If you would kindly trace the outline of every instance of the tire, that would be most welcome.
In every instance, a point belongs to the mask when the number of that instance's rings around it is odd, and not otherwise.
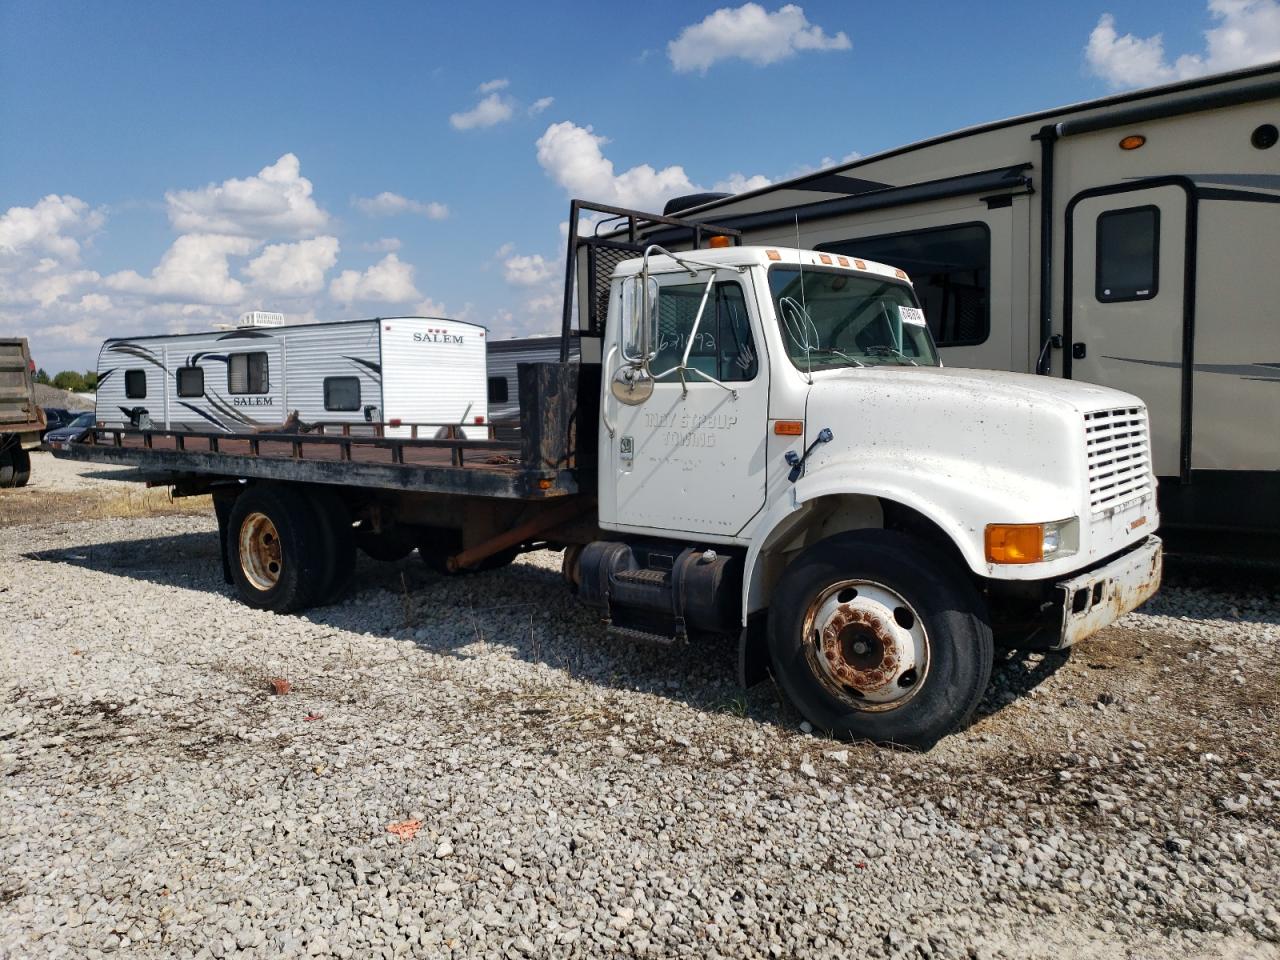
[[[14,471],[12,482],[14,487],[25,487],[29,481],[31,473],[31,463],[29,451],[21,448],[15,448],[12,452],[13,467]]]
[[[297,612],[310,606],[321,593],[327,564],[324,538],[311,503],[306,495],[292,489],[268,484],[251,486],[238,496],[231,510],[228,527],[228,550],[232,577],[241,600],[250,607],[281,613]]]
[[[983,600],[965,572],[924,542],[896,531],[862,530],[836,535],[805,550],[784,572],[774,592],[769,618],[768,643],[775,676],[796,708],[817,729],[842,738],[928,750],[942,737],[967,725],[988,684],[993,662],[992,636]]]
[[[390,530],[379,533],[360,527],[353,530],[356,546],[372,559],[384,562],[395,562],[403,559],[411,554],[415,548],[414,539],[402,530]]]
[[[15,485],[14,480],[15,474],[13,458],[11,449],[0,449],[0,487],[10,487]]]
[[[356,557],[355,539],[349,510],[340,497],[332,490],[322,487],[310,489],[307,494],[323,544],[322,549],[323,568],[320,577],[321,586],[315,599],[316,604],[323,605],[339,601],[347,592],[354,577]]]
[[[418,551],[423,562],[433,571],[442,575],[461,575],[486,572],[502,568],[513,562],[520,552],[518,546],[508,548],[484,559],[470,567],[451,571],[447,564],[448,558],[462,550],[462,536],[460,530],[449,528],[429,528],[418,541]]]

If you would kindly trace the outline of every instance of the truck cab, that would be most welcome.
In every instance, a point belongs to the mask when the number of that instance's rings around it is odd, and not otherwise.
[[[651,245],[642,256],[622,262],[612,275],[601,345],[598,524],[610,539],[587,546],[574,560],[581,593],[625,636],[671,642],[705,629],[741,629],[744,673],[769,669],[813,726],[843,736],[925,746],[969,718],[987,684],[995,640],[1058,650],[1084,639],[1147,600],[1160,584],[1161,558],[1145,406],[1134,396],[1087,384],[1001,372],[943,368],[907,274],[893,266],[809,250],[734,245],[676,253]]]

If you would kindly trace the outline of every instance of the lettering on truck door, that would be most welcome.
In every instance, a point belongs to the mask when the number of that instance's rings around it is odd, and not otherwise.
[[[605,397],[617,427],[604,460],[608,473],[601,481],[615,484],[615,516],[601,518],[617,525],[729,536],[736,534],[764,504],[768,390],[768,367],[760,352],[759,319],[754,314],[750,276],[720,270],[696,332],[693,327],[710,275],[706,271],[694,280],[686,271],[659,278],[656,354],[649,367],[657,375],[678,366],[691,339],[688,365],[722,382],[724,387],[689,374],[683,385],[677,371],[659,378],[648,401],[632,407]]]

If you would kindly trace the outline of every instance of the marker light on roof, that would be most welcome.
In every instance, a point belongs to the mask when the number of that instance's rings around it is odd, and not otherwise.
[[[729,236],[717,235],[709,237],[708,244],[708,248],[727,248],[732,244]]]
[[[849,261],[845,256],[840,256],[837,259],[840,266],[847,267],[849,266]]]
[[[866,266],[865,262],[859,259],[855,259],[854,262],[856,269],[861,270],[865,270]]]
[[[776,250],[766,250],[766,255],[769,260],[774,261],[780,261],[781,257],[780,253]]]
[[[898,278],[904,280],[909,280],[908,274],[900,269],[895,269],[895,273]]]
[[[825,254],[820,254],[820,259],[823,264],[831,265],[833,261],[829,255]]]

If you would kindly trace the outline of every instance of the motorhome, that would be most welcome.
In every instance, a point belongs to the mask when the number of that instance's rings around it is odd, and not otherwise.
[[[1151,411],[1152,447],[1165,527],[1209,533],[1219,549],[1248,540],[1273,554],[1280,521],[1280,272],[1276,265],[1280,236],[1280,63],[1134,92],[964,129],[735,196],[700,196],[668,205],[683,218],[741,229],[744,243],[811,247],[820,252],[892,263],[910,276],[946,366],[1030,372],[1112,386],[1140,396]]]
[[[488,417],[486,385],[486,329],[474,324],[441,318],[393,317],[323,323],[281,325],[279,315],[259,314],[247,316],[245,324],[233,330],[106,340],[99,353],[96,413],[100,425],[148,425],[159,429],[234,432],[281,425],[295,412],[302,423],[383,424],[388,435],[408,435],[412,424],[486,424]]]

